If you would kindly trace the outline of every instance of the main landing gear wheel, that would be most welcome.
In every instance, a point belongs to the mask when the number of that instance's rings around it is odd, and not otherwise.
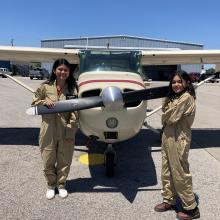
[[[111,144],[108,144],[108,146],[105,152],[105,158],[104,156],[105,160],[106,174],[106,176],[110,178],[114,176],[114,167],[116,163],[115,164],[116,158],[116,154]]]

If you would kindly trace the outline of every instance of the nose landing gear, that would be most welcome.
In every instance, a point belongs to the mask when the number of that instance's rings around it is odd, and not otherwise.
[[[114,176],[114,167],[116,164],[116,153],[112,146],[112,144],[108,144],[106,149],[104,153],[104,159],[106,171],[106,176],[109,177],[109,178]]]

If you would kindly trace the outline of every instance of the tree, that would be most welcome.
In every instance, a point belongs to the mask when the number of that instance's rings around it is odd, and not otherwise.
[[[206,74],[210,74],[210,75],[215,73],[215,69],[214,68],[210,68],[206,70]]]

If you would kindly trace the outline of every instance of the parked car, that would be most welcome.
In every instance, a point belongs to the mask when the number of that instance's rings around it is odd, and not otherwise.
[[[220,79],[219,75],[220,77],[220,72],[216,72],[215,75],[215,77],[207,81],[207,82],[214,83],[219,83]],[[208,77],[212,75],[208,75],[207,77]]]
[[[44,79],[48,79],[49,77],[49,73],[46,69],[42,68],[44,69],[40,68],[36,68],[32,70],[30,70],[29,76],[31,80],[34,79],[34,78],[43,80]]]
[[[12,75],[12,71],[11,73],[8,68],[0,68],[0,77],[5,78],[7,77],[3,74],[5,74]]]

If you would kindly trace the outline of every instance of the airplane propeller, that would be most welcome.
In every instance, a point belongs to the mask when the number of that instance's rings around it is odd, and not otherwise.
[[[77,111],[80,110],[103,106],[103,104],[102,100],[100,96],[96,96],[96,97],[83,98],[79,98],[62,101],[55,102],[55,107],[53,108],[49,108],[45,105],[40,105],[32,107],[27,109],[26,113],[29,115],[38,115],[49,114],[65,112]]]
[[[67,100],[63,101],[55,102],[55,108],[49,108],[45,105],[40,105],[32,107],[27,109],[26,113],[29,115],[40,115],[57,113],[66,112],[76,111],[81,110],[104,106],[107,110],[114,111],[124,108],[124,104],[136,101],[148,100],[157,98],[161,98],[166,96],[168,92],[168,86],[159,87],[139,90],[131,91],[127,92],[123,92],[117,87],[110,87],[112,86],[104,88],[100,96],[89,97],[83,98],[79,98]]]
[[[126,103],[135,101],[148,100],[155,99],[159,98],[166,97],[166,94],[167,96],[169,90],[169,86],[161,86],[163,87],[158,87],[146,89],[138,90],[122,93],[123,99]]]

